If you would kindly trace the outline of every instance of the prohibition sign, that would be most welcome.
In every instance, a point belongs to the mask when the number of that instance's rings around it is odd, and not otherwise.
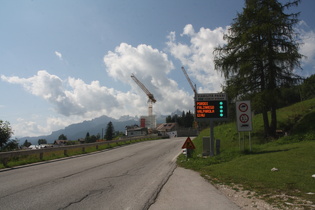
[[[246,114],[241,114],[239,118],[240,122],[243,123],[247,123],[249,119],[249,116]]]
[[[239,106],[239,110],[242,112],[246,112],[248,109],[248,105],[245,103],[241,103]]]

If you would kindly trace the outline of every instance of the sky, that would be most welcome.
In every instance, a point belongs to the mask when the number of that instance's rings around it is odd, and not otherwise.
[[[223,35],[236,17],[237,13],[241,13],[245,0],[77,0],[0,0],[0,120],[7,121],[11,124],[15,137],[48,135],[53,131],[61,129],[71,124],[105,115],[118,119],[126,115],[139,117],[148,113],[147,96],[130,77],[133,73],[149,90],[157,100],[153,107],[153,113],[157,115],[168,115],[176,110],[185,111],[193,110],[193,92],[180,67],[184,66],[190,78],[200,93],[213,93],[221,91],[224,80],[221,74],[213,68],[213,48],[224,44]],[[295,26],[301,41],[300,53],[306,56],[302,61],[302,70],[295,70],[299,75],[307,77],[315,73],[315,0],[302,0],[299,6],[289,11],[300,12],[300,22]]]

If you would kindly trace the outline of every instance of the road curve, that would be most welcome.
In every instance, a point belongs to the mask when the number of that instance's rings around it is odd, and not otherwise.
[[[165,183],[173,171],[175,167],[176,156],[180,153],[182,145],[186,138],[174,138],[176,139],[156,140],[143,142],[73,158],[69,158],[42,163],[2,170],[0,172],[0,203],[1,209],[43,209],[47,210],[64,209],[68,210],[75,209],[111,209],[115,210],[124,209],[147,209],[154,201],[159,191]]]

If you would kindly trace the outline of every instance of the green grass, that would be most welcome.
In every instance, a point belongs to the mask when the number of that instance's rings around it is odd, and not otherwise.
[[[254,116],[253,121],[254,130],[251,134],[252,140],[252,151],[249,152],[248,133],[245,134],[245,142],[241,141],[241,148],[240,150],[239,137],[235,123],[229,123],[214,127],[215,138],[221,140],[221,154],[213,157],[205,158],[201,157],[202,151],[202,136],[210,136],[210,129],[203,130],[200,134],[194,141],[196,149],[192,157],[188,162],[182,154],[178,159],[178,165],[195,170],[201,173],[201,175],[213,182],[242,185],[245,188],[256,192],[260,195],[264,195],[265,199],[274,203],[284,202],[280,199],[271,197],[275,195],[285,194],[291,196],[295,196],[315,203],[315,195],[309,195],[306,193],[311,192],[315,193],[315,178],[311,177],[315,172],[315,99],[311,99],[285,108],[279,109],[277,113],[279,129],[286,130],[290,135],[279,139],[267,140],[263,140],[263,131],[262,116],[258,115]],[[280,170],[276,172],[270,171],[274,166]]]

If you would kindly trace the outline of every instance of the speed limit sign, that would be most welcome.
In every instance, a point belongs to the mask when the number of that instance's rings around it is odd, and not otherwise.
[[[252,129],[252,123],[251,110],[250,101],[238,101],[240,102],[236,102],[236,106],[237,122],[238,131],[251,131]]]
[[[249,120],[249,116],[246,114],[241,114],[239,118],[240,122],[243,123],[247,123]]]

